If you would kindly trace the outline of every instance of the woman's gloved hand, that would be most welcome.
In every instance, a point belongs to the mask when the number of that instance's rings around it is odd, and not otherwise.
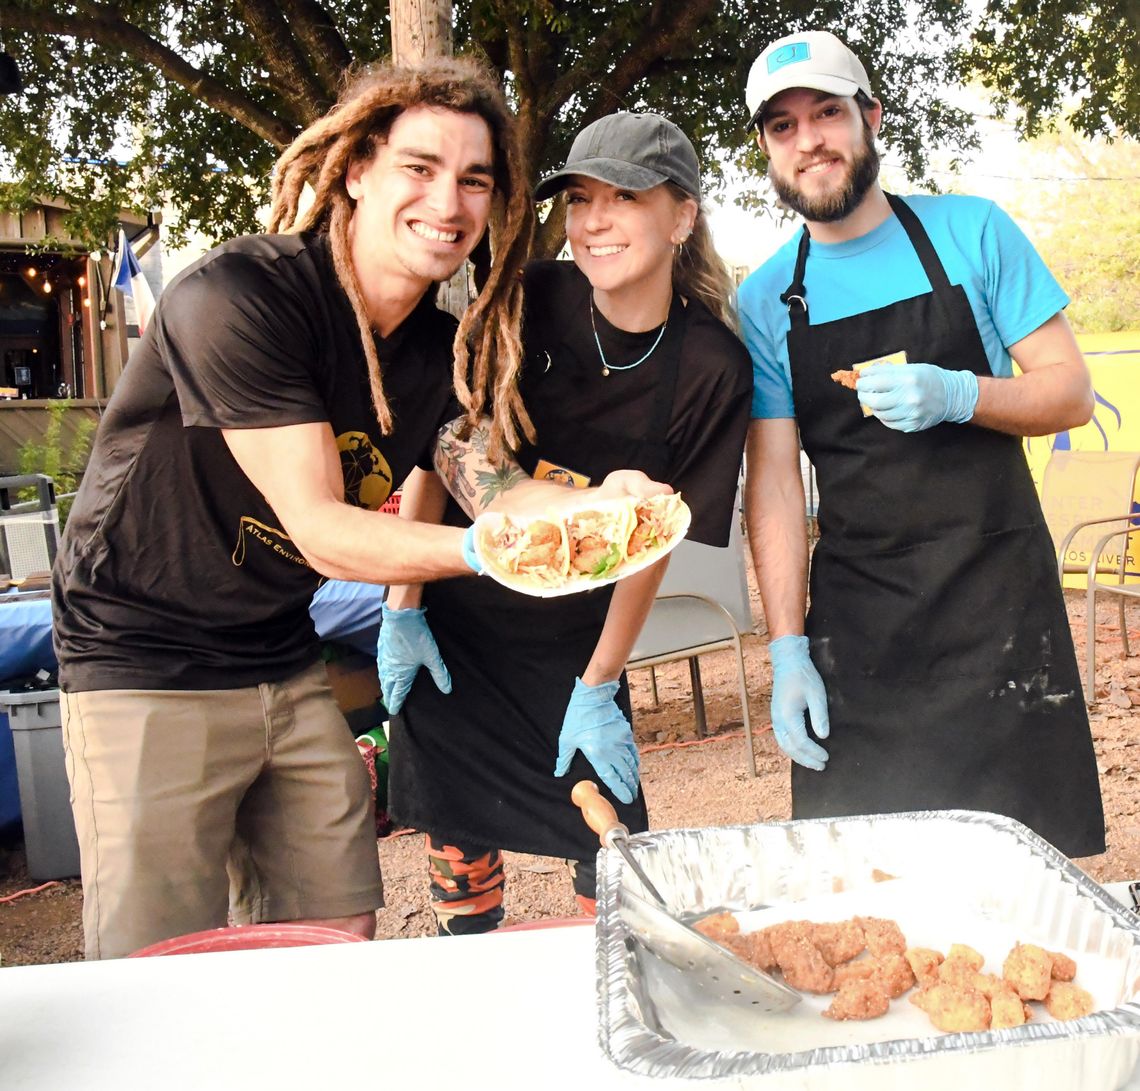
[[[805,720],[805,710],[810,711],[813,730],[817,738],[824,739],[830,734],[826,691],[823,682],[810,657],[807,636],[787,635],[772,641],[768,648],[773,670],[773,689],[771,703],[771,716],[774,735],[779,746],[794,761],[812,770],[823,771],[828,757],[827,751],[809,738]]]
[[[413,608],[393,610],[384,602],[377,648],[378,668],[383,703],[389,714],[395,714],[400,710],[420,668],[426,666],[441,693],[450,693],[452,688],[451,678],[425,619],[425,608]]]
[[[978,377],[970,371],[951,371],[929,363],[915,363],[903,365],[879,363],[860,370],[856,385],[859,401],[889,428],[909,433],[925,430],[943,422],[966,423],[974,416],[979,393]]]
[[[618,681],[589,685],[577,678],[565,715],[559,739],[558,759],[553,776],[560,777],[567,773],[575,752],[580,750],[615,797],[628,805],[636,796],[639,780],[639,757],[630,724],[614,700],[619,688]]]

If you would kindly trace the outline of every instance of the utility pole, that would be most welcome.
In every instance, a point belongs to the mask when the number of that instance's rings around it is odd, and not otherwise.
[[[390,17],[393,60],[396,64],[413,67],[427,59],[453,55],[452,28],[452,0],[390,0]],[[439,300],[443,307],[458,318],[462,315],[469,302],[468,264],[466,261],[449,282],[441,285]]]

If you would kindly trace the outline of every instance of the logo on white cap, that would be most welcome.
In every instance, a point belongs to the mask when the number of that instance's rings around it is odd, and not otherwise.
[[[809,88],[836,95],[851,96],[861,91],[871,98],[870,82],[863,65],[852,51],[833,34],[823,31],[808,31],[783,37],[769,44],[751,67],[746,86],[746,102],[750,117],[748,129],[756,125],[767,102],[780,92],[797,87]]]

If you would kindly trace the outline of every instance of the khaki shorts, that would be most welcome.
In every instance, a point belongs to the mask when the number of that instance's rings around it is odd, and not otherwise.
[[[318,664],[285,681],[237,690],[197,691],[91,691],[61,695],[64,746],[81,857],[87,959],[120,957],[160,940],[226,924],[228,912],[236,923],[336,918],[369,912],[383,904],[375,831],[374,804],[366,771],[349,729],[333,700],[323,664]]]

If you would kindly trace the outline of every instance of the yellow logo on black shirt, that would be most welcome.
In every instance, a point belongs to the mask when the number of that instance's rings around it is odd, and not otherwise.
[[[387,460],[373,445],[366,433],[351,430],[336,437],[345,489],[345,498],[348,503],[371,510],[378,510],[388,499],[393,489],[392,472]]]

